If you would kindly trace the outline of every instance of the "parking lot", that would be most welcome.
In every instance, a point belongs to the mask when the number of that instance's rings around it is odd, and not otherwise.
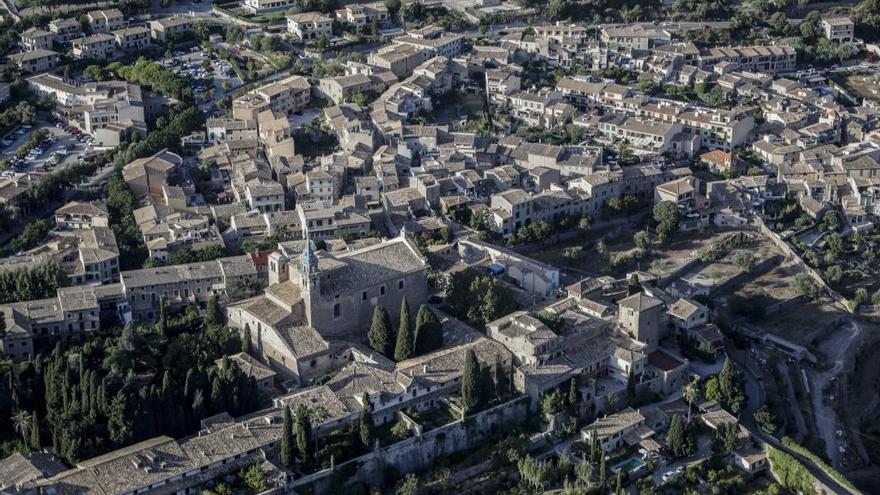
[[[196,95],[205,94],[208,90],[213,90],[213,95],[200,101],[202,110],[207,113],[214,109],[214,104],[225,95],[224,81],[228,81],[229,88],[238,88],[242,83],[229,63],[219,59],[211,53],[203,51],[200,47],[195,47],[189,51],[175,51],[170,58],[166,58],[161,61],[162,65],[176,73],[189,83]],[[211,64],[211,70],[206,70],[203,65],[206,60]]]
[[[54,125],[47,122],[39,122],[32,126],[22,126],[11,132],[1,141],[0,159],[9,160],[13,165],[13,170],[19,172],[38,173],[44,173],[56,167],[65,166],[76,162],[80,157],[85,155],[92,150],[90,137],[81,133],[77,130],[70,131],[60,125]],[[29,155],[20,160],[16,156],[16,151],[28,141],[31,135],[39,129],[45,129],[49,136],[42,144],[33,149]]]

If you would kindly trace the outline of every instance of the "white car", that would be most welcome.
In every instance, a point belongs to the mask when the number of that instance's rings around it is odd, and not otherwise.
[[[664,484],[665,483],[671,480],[676,475],[674,471],[666,471],[668,472],[664,472],[661,476],[661,480]]]

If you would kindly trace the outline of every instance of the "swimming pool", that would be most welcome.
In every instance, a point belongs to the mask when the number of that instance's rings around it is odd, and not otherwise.
[[[637,457],[632,457],[611,467],[611,472],[615,473],[621,470],[631,473],[638,470],[647,464],[641,459]]]

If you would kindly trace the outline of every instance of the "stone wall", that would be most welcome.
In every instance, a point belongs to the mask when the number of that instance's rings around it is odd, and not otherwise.
[[[506,424],[521,423],[526,420],[529,412],[529,401],[527,397],[518,398],[465,418],[383,448],[378,448],[372,452],[339,465],[332,469],[326,469],[293,481],[288,488],[293,489],[309,487],[306,491],[315,495],[331,495],[333,475],[335,471],[354,471],[347,480],[361,482],[373,485],[382,484],[385,468],[393,468],[402,473],[420,470],[430,466],[439,456],[451,454],[472,448],[477,445],[494,431]]]

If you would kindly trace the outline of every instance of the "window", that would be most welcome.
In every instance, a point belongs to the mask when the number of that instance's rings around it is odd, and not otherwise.
[[[363,291],[362,294],[362,301],[366,301],[368,296],[367,293],[367,291]]]
[[[398,281],[398,288],[399,290],[403,290],[404,286],[404,280],[402,279]]]
[[[340,303],[336,303],[333,307],[333,318],[335,319],[340,317],[341,315],[341,305]]]
[[[381,286],[380,287],[380,295],[384,296],[385,294],[385,286],[383,285]]]

